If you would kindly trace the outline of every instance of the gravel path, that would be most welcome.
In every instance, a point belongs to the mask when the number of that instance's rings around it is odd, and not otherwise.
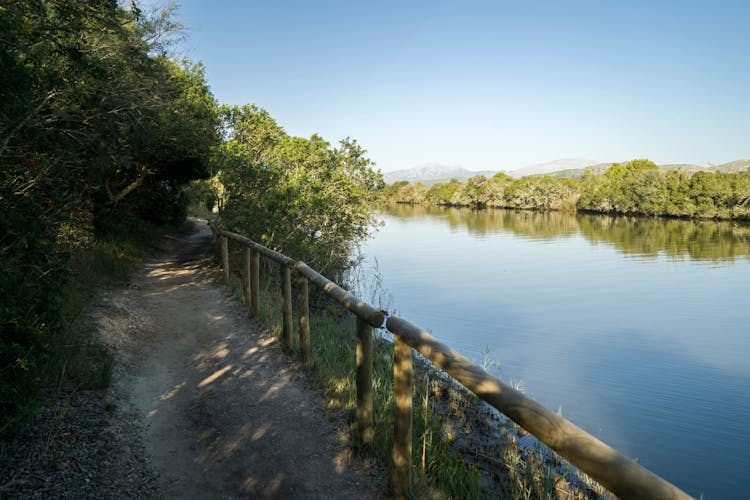
[[[382,498],[385,485],[382,473],[353,459],[341,421],[327,418],[321,397],[309,389],[273,337],[264,336],[217,278],[218,274],[205,257],[213,236],[203,221],[196,221],[196,231],[187,237],[170,241],[166,254],[147,263],[128,288],[104,297],[96,313],[103,338],[119,352],[114,385],[107,394],[72,394],[63,405],[87,404],[95,409],[62,412],[74,420],[66,435],[57,410],[51,408],[49,420],[57,436],[57,456],[41,465],[39,459],[44,443],[15,450],[6,447],[3,458],[24,453],[30,458],[22,473],[0,475],[0,497],[137,498]],[[80,429],[90,421],[90,432]]]

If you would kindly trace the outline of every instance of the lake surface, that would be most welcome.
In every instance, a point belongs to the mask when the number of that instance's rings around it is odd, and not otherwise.
[[[708,499],[747,498],[750,473],[750,226],[728,223],[507,211],[400,206],[390,207],[380,216],[385,223],[363,247],[365,274],[371,277],[361,296],[417,324],[468,357],[480,363],[487,358],[500,362],[499,377],[508,382],[521,382],[524,391],[554,411],[561,407],[564,416],[696,497],[702,494]]]

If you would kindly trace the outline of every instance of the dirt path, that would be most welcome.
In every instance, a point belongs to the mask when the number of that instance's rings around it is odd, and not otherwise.
[[[160,494],[167,498],[381,498],[384,479],[351,460],[345,437],[326,417],[320,397],[304,387],[299,375],[278,348],[276,340],[260,334],[257,325],[248,320],[242,306],[228,296],[226,288],[215,281],[204,260],[213,235],[204,222],[196,222],[196,233],[172,243],[173,251],[147,264],[144,271],[135,276],[130,288],[111,300],[119,314],[110,315],[104,328],[125,357],[121,375],[132,404],[147,421],[145,445],[157,475]]]

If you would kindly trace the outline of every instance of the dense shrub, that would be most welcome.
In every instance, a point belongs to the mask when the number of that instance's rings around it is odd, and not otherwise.
[[[222,223],[232,230],[244,234],[265,245],[279,250],[292,257],[302,260],[334,278],[339,277],[350,265],[351,248],[366,236],[374,220],[372,208],[382,188],[382,177],[371,168],[372,164],[356,141],[346,138],[335,148],[316,134],[308,139],[288,135],[266,111],[254,106],[224,107],[222,112],[226,134],[226,139],[213,158],[216,174],[215,193],[219,201]]]
[[[76,343],[89,344],[85,338],[70,339],[70,329],[83,306],[78,287],[86,260],[103,248],[96,238],[121,234],[124,227],[134,228],[146,221],[160,223],[177,222],[184,214],[185,200],[180,187],[192,179],[207,176],[209,155],[218,140],[217,108],[206,84],[201,66],[170,60],[158,41],[168,39],[173,25],[168,11],[146,16],[134,6],[128,11],[114,2],[82,2],[74,0],[31,0],[3,3],[0,10],[0,268],[0,429],[6,428],[33,409],[34,391],[52,379],[61,379],[55,363],[66,357],[59,349]],[[89,346],[78,352],[96,353],[98,348]],[[66,375],[77,371],[67,365]]]

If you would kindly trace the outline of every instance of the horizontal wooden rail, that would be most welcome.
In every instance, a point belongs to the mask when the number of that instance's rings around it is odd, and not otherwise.
[[[366,322],[373,327],[378,328],[382,326],[384,321],[385,316],[383,312],[366,303],[311,268],[301,261],[295,264],[294,269],[327,294],[327,295],[335,300],[348,310]]]
[[[239,242],[252,248],[258,252],[280,264],[293,268],[307,279],[348,310],[375,328],[382,327],[385,317],[384,313],[359,299],[349,292],[302,262],[298,262],[293,259],[259,244],[247,237],[225,230],[221,230],[221,235]]]
[[[252,248],[261,254],[274,261],[280,264],[292,267],[296,264],[295,260],[282,254],[257,243],[250,239],[239,234],[224,230],[220,230],[222,235],[246,245]]]
[[[691,498],[683,491],[634,462],[572,423],[494,377],[420,328],[397,316],[389,316],[386,325],[387,329],[484,400],[517,423],[621,498],[630,499],[684,499]]]

